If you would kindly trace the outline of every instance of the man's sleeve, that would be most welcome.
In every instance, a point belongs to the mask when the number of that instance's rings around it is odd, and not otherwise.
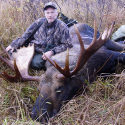
[[[31,37],[32,37],[33,33],[36,29],[38,27],[39,23],[41,20],[41,18],[35,21],[35,22],[30,25],[21,37],[16,39],[15,41],[14,39],[10,45],[15,48],[18,48],[24,45],[27,40]]]
[[[71,37],[70,36],[68,27],[66,27],[62,30],[61,34],[61,38],[60,45],[57,46],[52,49],[52,50],[54,53],[55,54],[65,51],[68,47],[69,48],[73,47],[71,40]]]

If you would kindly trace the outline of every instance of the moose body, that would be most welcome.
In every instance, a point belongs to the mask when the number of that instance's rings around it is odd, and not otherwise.
[[[75,28],[73,27],[70,28],[70,33],[72,40],[73,47],[69,50],[69,55],[66,56],[66,52],[67,51],[54,55],[51,60],[47,58],[47,60],[50,62],[46,62],[46,65],[47,69],[44,74],[40,77],[39,89],[40,93],[33,107],[31,115],[32,119],[40,122],[43,123],[47,122],[50,118],[56,115],[59,111],[62,105],[71,99],[76,95],[82,93],[85,89],[87,85],[86,82],[91,83],[95,80],[97,76],[103,73],[114,73],[116,69],[116,65],[119,63],[125,64],[125,53],[121,53],[125,48],[125,44],[117,43],[110,40],[109,39],[113,26],[108,30],[108,28],[101,36],[98,31],[97,33],[96,25],[94,29],[90,27],[86,24],[77,24],[77,26],[79,33],[75,32]],[[1,73],[1,77],[5,78],[11,82],[17,80],[17,81],[23,79],[22,81],[27,81],[31,80],[39,81],[39,77],[33,77],[28,75],[28,69],[24,74],[24,69],[23,71],[21,67],[22,73],[20,70],[18,66],[16,66],[16,61],[14,61],[14,67],[16,71],[16,78],[9,76],[5,73]],[[0,59],[6,63],[11,67],[13,66],[8,63],[8,62],[0,56]],[[60,67],[64,67],[65,66],[64,70]],[[68,56],[70,60],[69,62],[68,60]],[[66,61],[65,62],[65,57],[66,57]],[[24,75],[25,76],[20,76],[20,75]],[[29,63],[28,61],[27,66]],[[72,72],[69,71],[71,70]]]
[[[52,66],[49,62],[47,64],[46,62],[47,71],[42,76],[41,81],[39,85],[40,94],[36,101],[32,111],[32,118],[37,120],[41,122],[48,121],[49,118],[55,116],[60,109],[62,105],[76,95],[81,93],[85,89],[87,85],[86,82],[92,83],[96,78],[96,76],[101,74],[102,73],[114,73],[116,69],[116,65],[117,65],[119,61],[120,63],[125,64],[125,53],[121,53],[120,51],[124,50],[125,46],[124,44],[116,43],[110,40],[107,40],[105,44],[95,53],[91,56],[87,62],[81,69],[81,70],[74,75],[68,78],[62,76],[56,68]],[[71,27],[70,30],[73,46],[74,47],[69,50],[69,56],[70,60],[69,64],[70,66],[70,70],[74,69],[75,66],[78,58],[78,56],[80,53],[80,47],[78,38],[75,32],[74,27]],[[88,48],[93,39],[94,31],[94,29],[85,24],[77,24],[78,29],[80,33],[82,40],[84,43],[85,48]],[[61,67],[64,67],[65,61],[66,51],[52,57],[52,59],[58,63]],[[97,37],[101,36],[100,35],[98,31],[97,33]]]

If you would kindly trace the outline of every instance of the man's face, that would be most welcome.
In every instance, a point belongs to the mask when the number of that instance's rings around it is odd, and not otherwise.
[[[57,18],[58,14],[57,9],[49,8],[48,9],[44,11],[46,19],[47,19],[48,23],[51,23]]]

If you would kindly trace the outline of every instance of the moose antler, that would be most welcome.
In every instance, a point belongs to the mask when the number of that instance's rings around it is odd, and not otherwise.
[[[6,53],[9,58],[10,59],[4,58],[0,55],[0,60],[6,63],[10,68],[14,70],[16,74],[14,75],[16,76],[11,76],[9,75],[5,72],[1,73],[0,76],[1,77],[8,81],[12,82],[16,82],[21,81],[21,82],[26,81],[39,81],[40,79],[40,77],[38,76],[30,76],[28,73],[28,71],[29,65],[33,56],[34,52],[34,45],[30,45],[27,47],[23,47],[18,50],[16,51],[18,52],[14,52],[11,58],[8,53],[4,48],[3,46],[2,48],[5,53]]]
[[[1,43],[1,46],[0,46],[3,51],[2,52],[1,54],[0,52],[0,60],[4,62],[10,67],[12,67],[10,68],[14,70],[14,66],[12,64],[11,58],[7,51],[6,50]],[[3,55],[6,54],[8,58],[6,58],[6,59],[1,56],[2,55]]]
[[[65,68],[61,68],[56,62],[51,59],[47,57],[46,57],[49,62],[61,73],[66,77],[70,77],[78,72],[85,64],[92,55],[104,44],[111,34],[113,29],[113,27],[115,23],[114,21],[109,29],[107,27],[105,30],[101,36],[100,34],[100,36],[97,40],[96,36],[97,38],[97,27],[95,21],[94,22],[94,34],[92,42],[86,50],[84,47],[84,43],[83,45],[82,39],[78,30],[76,26],[75,25],[75,30],[79,40],[80,44],[80,55],[79,55],[77,63],[73,71],[70,72],[69,67],[69,52],[67,49],[67,53],[65,63]]]

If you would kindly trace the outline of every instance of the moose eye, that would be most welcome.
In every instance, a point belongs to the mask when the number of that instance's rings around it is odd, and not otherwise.
[[[63,86],[58,87],[55,91],[57,92],[55,93],[59,93],[63,92]]]
[[[63,94],[64,90],[64,88],[65,87],[61,86],[59,87],[55,90],[56,94],[56,98],[59,99],[60,99],[62,94]]]

